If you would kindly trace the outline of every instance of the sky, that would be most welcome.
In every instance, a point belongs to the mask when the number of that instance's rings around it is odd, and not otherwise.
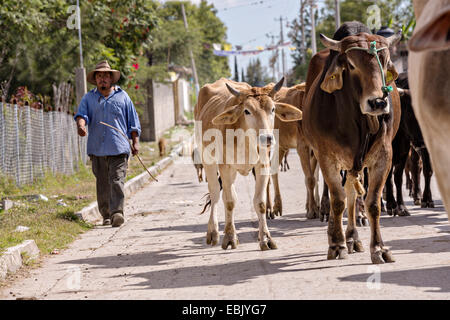
[[[233,45],[242,45],[246,49],[255,50],[258,45],[264,47],[270,44],[272,40],[267,35],[277,36],[274,41],[279,41],[280,31],[280,17],[283,17],[283,36],[285,42],[290,40],[288,36],[289,29],[288,25],[297,17],[300,9],[300,0],[208,0],[208,3],[213,4],[218,11],[217,16],[223,21],[227,28],[227,42]],[[245,71],[251,59],[260,58],[262,65],[268,67],[270,57],[274,51],[267,51],[260,54],[247,56],[237,55],[237,61],[240,75],[242,67]],[[286,67],[286,71],[293,67],[293,61],[289,47],[285,47]],[[229,66],[234,77],[234,56],[229,58]],[[274,76],[281,79],[281,64],[279,65],[280,74]],[[201,0],[189,0],[193,3],[198,4]],[[268,76],[273,74],[268,68]],[[280,54],[280,64],[281,62],[281,52]]]

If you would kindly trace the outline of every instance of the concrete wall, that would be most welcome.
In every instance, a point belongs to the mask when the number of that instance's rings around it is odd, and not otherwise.
[[[163,84],[154,82],[149,80],[146,86],[148,97],[146,107],[140,120],[142,131],[140,139],[143,141],[157,141],[167,129],[171,128],[177,123],[181,122],[185,111],[191,111],[189,93],[190,87],[189,82],[180,78],[172,83]]]
[[[141,123],[142,130],[141,139],[143,141],[156,141],[161,137],[165,130],[169,129],[175,125],[175,108],[174,103],[173,88],[171,83],[167,84],[157,83],[149,80],[147,87],[148,99],[146,109],[142,118]]]
[[[189,82],[184,79],[180,78],[178,81],[178,94],[180,106],[180,109],[186,112],[192,111],[192,108],[190,104],[190,99],[189,94],[190,86]]]

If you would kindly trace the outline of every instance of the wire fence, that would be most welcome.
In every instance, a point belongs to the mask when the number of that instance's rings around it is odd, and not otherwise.
[[[14,178],[18,186],[31,183],[37,179],[42,178],[46,172],[59,173],[70,175],[79,169],[80,163],[86,164],[87,160],[86,148],[87,144],[87,139],[78,136],[75,122],[72,115],[66,112],[54,111],[45,112],[41,109],[36,109],[29,106],[23,106],[0,103],[0,174]]]

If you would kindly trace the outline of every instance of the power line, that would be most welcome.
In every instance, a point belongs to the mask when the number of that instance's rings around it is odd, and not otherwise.
[[[272,2],[277,0],[256,0],[258,1],[253,1],[249,3],[238,4],[238,5],[227,7],[216,8],[217,11],[229,11],[227,10],[238,8],[252,6],[256,6],[264,4],[268,2]]]

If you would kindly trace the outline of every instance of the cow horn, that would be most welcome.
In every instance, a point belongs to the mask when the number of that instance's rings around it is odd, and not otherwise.
[[[269,96],[273,98],[276,93],[280,90],[284,83],[284,79],[286,78],[282,77],[282,79],[274,86],[269,94]]]
[[[341,42],[333,39],[331,39],[322,34],[320,34],[320,39],[323,45],[328,48],[335,51],[340,51],[341,47]]]
[[[241,96],[240,95],[240,92],[232,87],[227,83],[226,82],[226,86],[230,93],[237,97]]]
[[[387,38],[386,39],[388,43],[388,47],[390,47],[395,45],[401,40],[402,36],[402,32],[400,31],[397,32],[397,33]]]
[[[407,89],[397,88],[398,91],[400,96],[409,95],[410,95],[410,93],[409,89]]]

